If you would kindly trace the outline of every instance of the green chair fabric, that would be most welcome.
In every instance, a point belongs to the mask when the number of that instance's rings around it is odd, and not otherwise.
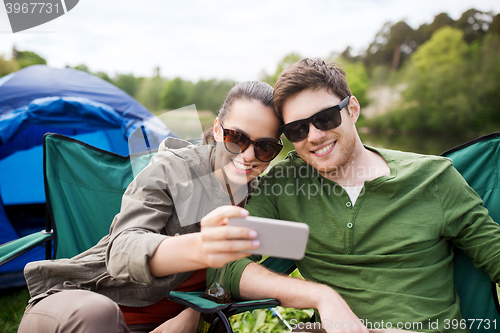
[[[111,222],[120,209],[122,195],[133,178],[133,172],[129,156],[125,157],[93,147],[80,141],[58,134],[46,134],[44,138],[44,175],[46,196],[48,209],[55,235],[54,258],[70,258],[86,250],[96,244],[104,235],[108,234]],[[144,167],[148,164],[151,157],[156,152],[150,152],[135,157],[134,162],[139,163]]]
[[[462,175],[468,183],[483,199],[483,206],[487,208],[491,217],[498,223],[500,219],[500,131],[474,140],[447,151],[441,155],[451,159],[455,167]],[[465,255],[463,251],[455,248],[454,269],[454,279],[455,287],[459,295],[461,312],[464,319],[489,319],[493,326],[493,320],[500,324],[500,308],[497,294],[496,285],[484,271],[473,266],[472,259]],[[470,333],[483,332],[477,329],[477,325],[472,325]]]

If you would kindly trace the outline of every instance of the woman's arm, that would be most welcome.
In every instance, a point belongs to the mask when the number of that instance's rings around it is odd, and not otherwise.
[[[223,206],[214,210],[203,218],[201,222],[201,232],[165,238],[159,245],[155,253],[150,259],[148,263],[151,274],[155,277],[160,277],[176,273],[196,270],[211,267],[215,268],[222,267],[225,263],[243,258],[251,254],[243,251],[249,251],[258,247],[259,245],[258,241],[252,241],[258,235],[250,229],[241,227],[226,226],[229,218],[247,216],[249,212],[242,208],[234,206]]]

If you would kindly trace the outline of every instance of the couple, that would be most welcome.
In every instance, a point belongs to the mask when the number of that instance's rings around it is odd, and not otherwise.
[[[343,71],[318,59],[305,59],[284,70],[274,90],[265,84],[256,82],[239,84],[229,93],[213,126],[214,145],[181,147],[188,144],[167,138],[151,163],[130,185],[123,198],[121,211],[114,220],[109,234],[93,248],[73,259],[29,264],[25,271],[32,298],[20,326],[20,332],[37,331],[43,326],[49,331],[68,331],[115,332],[141,331],[168,332],[196,331],[199,313],[170,303],[164,297],[169,290],[195,290],[204,286],[206,267],[220,267],[227,262],[225,284],[236,299],[278,298],[284,307],[316,308],[327,332],[369,332],[358,321],[358,317],[379,327],[405,328],[414,331],[434,331],[424,324],[439,320],[439,331],[444,332],[444,320],[460,319],[459,302],[453,287],[451,242],[464,249],[496,281],[500,281],[500,265],[495,264],[500,252],[500,227],[490,218],[479,197],[469,187],[447,159],[372,148],[361,144],[355,125],[360,113],[359,103],[351,93]],[[296,264],[308,282],[272,273],[254,262],[259,258],[239,253],[259,246],[251,229],[224,226],[230,216],[245,216],[249,211],[251,215],[309,223],[310,236],[305,258]],[[206,214],[199,223],[181,226],[166,179],[169,172],[195,175],[212,173],[212,194],[200,187],[197,200],[183,202]],[[256,178],[280,150],[279,134],[281,129],[296,149],[265,175],[244,210],[247,192],[252,192]],[[80,267],[82,276],[74,273],[72,280],[66,277],[71,267]],[[229,200],[216,200],[229,192],[233,206],[220,207]],[[209,269],[208,275],[210,281],[216,271]],[[407,323],[424,323],[409,328]]]

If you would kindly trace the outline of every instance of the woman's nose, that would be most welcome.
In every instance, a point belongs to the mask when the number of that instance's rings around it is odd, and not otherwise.
[[[255,159],[255,157],[254,144],[250,144],[245,151],[242,152],[242,156],[245,161],[251,161]]]

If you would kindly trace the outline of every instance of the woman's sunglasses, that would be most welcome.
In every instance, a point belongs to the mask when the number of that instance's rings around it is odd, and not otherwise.
[[[278,155],[281,150],[283,146],[280,138],[278,142],[270,140],[265,140],[265,139],[253,141],[244,134],[232,129],[224,129],[222,122],[220,122],[223,133],[223,137],[225,148],[230,152],[234,154],[238,154],[243,153],[252,143],[254,146],[254,153],[256,158],[262,162],[269,162]]]
[[[289,123],[281,126],[281,130],[290,142],[297,142],[306,139],[308,135],[310,126],[308,125],[311,123],[319,130],[325,131],[333,129],[341,125],[342,120],[340,111],[348,104],[350,96],[348,96],[339,103],[339,104],[320,111],[308,118],[295,121]]]

